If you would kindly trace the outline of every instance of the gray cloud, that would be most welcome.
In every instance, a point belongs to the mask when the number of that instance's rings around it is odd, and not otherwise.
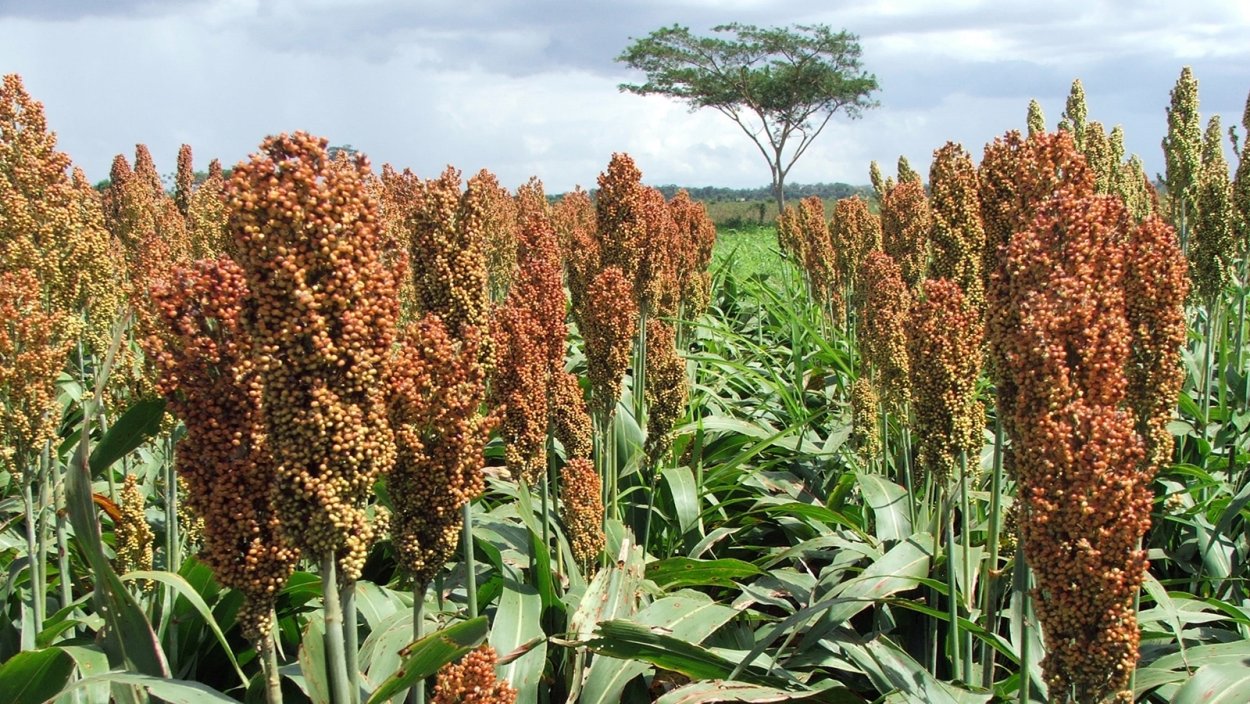
[[[691,113],[668,100],[620,95],[615,84],[633,77],[613,59],[632,38],[676,22],[700,31],[730,20],[763,25],[824,22],[862,35],[865,67],[881,80],[880,107],[854,123],[838,118],[795,169],[793,179],[864,181],[869,159],[891,164],[900,152],[924,169],[932,150],[949,139],[963,142],[973,152],[1005,129],[1022,127],[1028,99],[1041,99],[1052,125],[1058,120],[1071,79],[1080,77],[1086,85],[1092,119],[1125,126],[1129,150],[1139,151],[1156,171],[1167,95],[1182,65],[1192,65],[1201,82],[1203,113],[1222,112],[1227,124],[1240,116],[1250,82],[1250,13],[1234,0],[1189,5],[1057,0],[1041,12],[1034,3],[989,2],[865,4],[828,11],[807,2],[740,2],[728,9],[695,0],[621,0],[613,3],[557,2],[461,2],[208,0],[156,4],[142,0],[23,3],[0,0],[0,70],[19,72],[46,107],[63,146],[95,179],[105,176],[112,155],[148,142],[163,169],[171,170],[178,143],[191,143],[199,158],[242,159],[267,133],[306,128],[429,176],[451,162],[470,172],[488,166],[513,186],[538,173],[553,191],[591,182],[614,150],[633,152],[651,181],[756,186],[768,179],[762,160],[733,124],[712,112]]]

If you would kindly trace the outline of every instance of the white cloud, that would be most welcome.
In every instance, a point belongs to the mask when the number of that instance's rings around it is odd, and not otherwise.
[[[795,0],[778,4],[742,1],[729,8],[702,0],[589,3],[395,2],[208,0],[195,3],[118,3],[76,11],[68,2],[42,16],[38,6],[25,6],[20,17],[0,4],[0,71],[20,73],[32,94],[44,102],[62,145],[93,178],[105,177],[113,155],[147,142],[163,170],[172,170],[178,144],[192,143],[200,164],[217,155],[228,163],[243,158],[270,132],[305,128],[367,152],[379,166],[385,160],[431,177],[449,162],[469,173],[486,166],[512,187],[537,174],[552,192],[592,184],[614,150],[632,152],[650,183],[749,186],[766,184],[769,172],[754,145],[726,118],[710,110],[691,113],[678,102],[619,94],[616,85],[632,78],[611,60],[631,38],[676,21],[700,30],[732,19],[760,24],[827,22],[862,34],[865,66],[881,79],[881,106],[854,123],[838,116],[789,176],[792,182],[834,181],[865,182],[869,159],[891,167],[900,153],[925,170],[932,150],[953,138],[978,156],[985,141],[1022,123],[1028,98],[1041,99],[1052,124],[1058,120],[1070,80],[1080,76],[1086,85],[1092,119],[1125,126],[1129,150],[1141,152],[1156,171],[1169,90],[1183,64],[1192,63],[1202,84],[1203,112],[1224,112],[1226,124],[1239,117],[1250,83],[1250,5],[1242,0],[1196,3],[1060,0],[1048,5],[964,0],[950,3],[892,0],[829,11]]]

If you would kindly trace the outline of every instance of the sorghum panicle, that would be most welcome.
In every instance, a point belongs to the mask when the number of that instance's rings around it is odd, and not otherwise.
[[[360,156],[352,168],[333,167],[326,152],[326,140],[301,132],[265,139],[259,152],[233,170],[229,189],[230,223],[251,294],[245,321],[253,339],[264,392],[264,416],[278,475],[277,508],[287,534],[312,555],[336,552],[347,584],[357,579],[372,535],[364,508],[378,474],[394,464],[395,446],[386,415],[386,366],[394,340],[398,309],[395,283],[380,256],[378,205],[364,186],[369,162]]]
[[[830,225],[830,234],[842,281],[853,286],[857,280],[859,267],[870,251],[882,249],[882,236],[880,218],[870,210],[867,201],[858,196],[837,200]]]
[[[57,375],[65,365],[72,340],[66,314],[56,310],[46,311],[41,307],[39,282],[34,273],[24,268],[14,271],[0,271],[0,461],[27,462],[45,442],[54,439],[60,418],[57,387]],[[26,466],[15,467],[25,472]]]
[[[417,183],[416,191],[408,202],[403,216],[409,243],[409,262],[420,312],[437,314],[450,330],[457,331],[464,325],[485,327],[489,305],[484,201],[487,184],[475,182],[462,194],[460,173],[449,166],[439,178]]]
[[[644,187],[641,199],[641,207],[645,228],[638,274],[635,285],[636,296],[642,307],[652,315],[676,316],[681,294],[680,283],[680,260],[682,243],[670,208],[662,193],[656,188]]]
[[[911,294],[902,277],[899,267],[889,255],[875,250],[866,257],[861,267],[857,293],[861,298],[858,323],[861,354],[872,370],[876,388],[880,390],[883,400],[895,411],[902,409],[910,399],[909,378],[909,361],[907,347],[907,328],[910,323]],[[906,184],[901,184],[894,189],[907,188]]]
[[[672,325],[657,318],[651,318],[647,320],[645,393],[648,410],[644,448],[647,459],[653,466],[660,462],[672,447],[671,432],[676,422],[684,416],[689,393],[684,360],[676,348],[675,332]]]
[[[582,566],[592,565],[604,548],[606,542],[603,529],[604,511],[600,476],[589,458],[575,458],[566,464],[561,472],[561,516],[569,538],[574,559]]]
[[[1026,555],[1039,583],[1033,597],[1049,650],[1043,666],[1052,696],[1090,702],[1124,696],[1136,658],[1139,634],[1132,602],[1146,570],[1146,553],[1137,546],[1148,526],[1152,495],[1148,482],[1141,480],[1145,454],[1133,415],[1125,408],[1132,337],[1126,308],[1124,280],[1130,219],[1119,200],[1078,188],[1062,190],[1045,202],[1029,228],[1013,236],[1008,247],[1006,273],[1008,304],[1017,311],[1016,324],[1005,343],[1008,371],[1018,390],[1012,427],[1016,472],[1020,482],[1021,535]]]
[[[153,547],[154,535],[146,520],[145,511],[145,497],[138,487],[136,475],[126,474],[120,494],[119,510],[121,519],[114,527],[115,543],[116,568],[119,573],[124,574],[135,571],[150,571],[153,566]],[[143,580],[142,589],[149,592],[153,586],[150,581]]]
[[[1153,474],[1171,461],[1174,438],[1167,428],[1186,375],[1178,356],[1187,339],[1187,325],[1184,308],[1189,289],[1186,260],[1180,249],[1175,230],[1158,216],[1152,216],[1133,227],[1130,233],[1124,281],[1128,320],[1132,337],[1132,354],[1128,368],[1128,403],[1136,411],[1138,432],[1144,440],[1147,458],[1147,471]]]
[[[1167,110],[1168,132],[1162,143],[1165,159],[1165,181],[1171,217],[1174,225],[1181,229],[1183,219],[1187,221],[1193,218],[1195,213],[1195,202],[1202,165],[1203,138],[1199,114],[1198,84],[1190,68],[1186,65],[1170,94],[1170,104]]]
[[[882,202],[888,190],[886,181],[877,162],[874,160],[870,162],[869,170],[870,182],[878,202]]]
[[[690,198],[688,192],[683,189],[678,191],[668,205],[677,230],[676,252],[678,256],[678,287],[687,319],[697,318],[706,310],[710,297],[710,278],[707,270],[710,264],[716,237],[715,225],[708,215],[705,205]]]
[[[214,260],[202,260],[188,267],[177,267],[153,284],[152,296],[160,316],[157,337],[148,347],[157,350],[156,365],[160,372],[158,388],[168,401],[170,411],[184,422],[188,433],[177,445],[176,470],[186,489],[178,508],[187,507],[203,522],[201,558],[213,571],[219,583],[242,592],[246,600],[239,619],[251,639],[268,636],[273,601],[294,568],[300,553],[282,533],[272,502],[278,485],[262,412],[263,383],[252,357],[252,339],[244,327],[243,314],[250,295],[242,268],[227,257]]]
[[[453,339],[437,315],[426,315],[407,330],[392,358],[390,420],[396,436],[397,458],[386,479],[394,510],[388,522],[400,565],[413,577],[416,584],[427,585],[457,548],[462,523],[461,509],[483,490],[483,451],[496,418],[479,414],[485,395],[485,374],[479,360],[480,335],[474,327],[463,327],[459,341]]]
[[[191,256],[197,260],[215,257],[233,252],[234,244],[229,232],[224,179],[219,175],[209,176],[190,193],[186,216],[191,246]]]
[[[630,282],[635,294],[635,301],[639,302],[640,288],[636,285],[643,248],[646,242],[648,225],[644,208],[645,187],[641,184],[641,173],[628,153],[613,153],[607,169],[598,176],[599,189],[595,199],[600,268],[615,267]]]
[[[70,336],[82,335],[88,351],[102,354],[106,351],[115,317],[121,312],[124,274],[111,255],[115,244],[104,226],[101,199],[78,169],[71,170],[70,157],[57,150],[56,135],[48,129],[43,106],[26,92],[20,78],[13,73],[0,79],[0,272],[28,271],[34,275],[43,310],[64,313]],[[85,317],[85,327],[78,323]]]
[[[638,313],[632,294],[632,285],[619,268],[607,266],[591,281],[586,294],[586,305],[582,315],[582,332],[585,342],[588,372],[591,383],[591,411],[606,422],[613,414],[621,392],[621,382],[630,361],[630,356],[637,327]]]
[[[1028,106],[1027,117],[1026,121],[1028,134],[1030,136],[1037,134],[1046,132],[1045,120],[1041,105],[1036,99],[1031,99]]]
[[[900,184],[906,181],[912,181],[923,185],[923,181],[919,173],[914,170],[905,156],[900,155],[897,162],[897,168],[898,180]]]
[[[902,181],[886,195],[881,208],[881,217],[884,251],[892,257],[899,266],[903,279],[910,288],[916,288],[926,275],[929,255],[929,239],[932,222],[931,208],[923,186],[918,180]]]
[[[1087,164],[1092,171],[1094,176],[1096,191],[1100,193],[1112,193],[1117,177],[1116,173],[1120,165],[1119,159],[1114,156],[1111,143],[1101,123],[1096,121],[1086,123],[1084,137],[1082,145],[1082,152],[1086,158]]]
[[[600,261],[595,208],[586,192],[578,189],[564,195],[554,208],[552,218],[560,242],[570,296],[572,304],[571,309],[573,317],[581,324],[580,317],[585,305],[585,295],[590,282],[600,269]]]
[[[446,664],[438,673],[432,704],[515,704],[517,693],[507,681],[498,681],[496,674],[497,654],[489,645],[483,645],[467,654],[459,662]]]
[[[1219,116],[1215,114],[1209,121],[1203,148],[1203,157],[1195,200],[1196,213],[1190,221],[1192,225],[1189,252],[1195,292],[1203,302],[1212,301],[1221,294],[1230,281],[1235,245],[1232,238],[1232,191],[1228,174],[1228,166],[1223,154],[1222,142],[1223,136]]]
[[[911,392],[919,450],[918,467],[941,480],[957,473],[961,451],[976,460],[984,425],[984,409],[975,396],[982,358],[983,328],[980,311],[966,297],[958,284],[948,279],[930,279],[923,284],[923,296],[912,302],[908,344],[911,381]]]
[[[515,285],[509,302],[495,311],[492,317],[494,360],[491,387],[492,404],[503,409],[501,432],[505,440],[505,461],[513,476],[522,477],[532,486],[541,480],[546,470],[546,444],[549,420],[548,380],[550,372],[550,361],[547,355],[543,326],[532,310],[511,300],[518,293]]]
[[[986,238],[981,219],[977,172],[967,152],[958,144],[950,142],[935,152],[930,172],[930,180],[933,223],[931,234],[932,258],[929,277],[950,279],[961,289],[969,305],[978,310],[984,307],[983,268]]]
[[[1071,134],[1078,151],[1084,151],[1086,130],[1087,108],[1086,98],[1082,83],[1079,79],[1075,79],[1072,84],[1059,127],[1060,130]]]
[[[850,392],[850,402],[852,418],[851,442],[862,462],[869,462],[880,455],[881,447],[880,431],[878,427],[879,407],[879,399],[867,374],[862,372],[853,382]]]
[[[191,145],[184,144],[180,146],[177,158],[174,198],[175,205],[184,217],[188,216],[190,200],[194,185],[194,177],[192,150]]]
[[[567,459],[582,458],[590,458],[592,450],[592,425],[587,404],[576,374],[560,371],[552,377],[552,405],[551,428],[552,435],[563,445]]]
[[[507,294],[517,265],[517,230],[520,223],[516,201],[507,190],[500,185],[496,176],[485,168],[469,179],[469,188],[480,194],[482,211],[482,220],[485,242],[485,257],[491,301],[501,302]]]
[[[563,269],[558,240],[544,196],[541,182],[535,179],[518,189],[517,212],[519,223],[515,235],[515,258],[518,265],[507,300],[507,305],[523,307],[531,312],[541,331],[541,335],[536,341],[542,350],[548,374],[563,370],[567,336],[567,304],[563,283]]]

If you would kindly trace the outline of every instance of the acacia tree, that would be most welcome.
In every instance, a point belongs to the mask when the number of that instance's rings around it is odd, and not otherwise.
[[[686,101],[693,110],[710,106],[729,117],[751,138],[769,164],[778,212],[784,207],[783,187],[788,172],[839,110],[852,119],[877,104],[870,95],[879,88],[875,76],[862,70],[858,37],[845,31],[834,32],[827,24],[764,28],[734,23],[712,28],[718,36],[694,36],[688,28],[676,25],[657,30],[633,43],[616,59],[646,74],[646,83],[620,85],[621,90],[640,95],[661,95]]]

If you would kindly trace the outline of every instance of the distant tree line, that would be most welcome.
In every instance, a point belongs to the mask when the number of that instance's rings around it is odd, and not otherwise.
[[[773,199],[772,186],[761,186],[753,188],[733,188],[709,186],[694,187],[671,185],[656,186],[669,199],[679,190],[684,188],[693,199],[707,203],[753,201]],[[840,183],[785,184],[784,194],[786,200],[799,199],[811,196],[817,196],[823,199],[837,199],[849,197],[857,194],[866,195],[872,192],[870,185],[858,186]]]

